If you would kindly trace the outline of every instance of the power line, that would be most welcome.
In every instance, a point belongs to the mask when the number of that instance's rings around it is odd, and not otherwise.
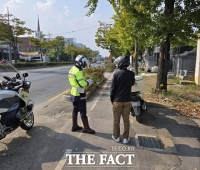
[[[72,31],[70,31],[58,34],[52,34],[55,35],[59,35],[64,34],[77,32],[82,31],[96,27],[100,26],[98,25],[94,25],[96,26],[93,26],[81,29]],[[106,23],[108,24],[112,22],[113,21]]]

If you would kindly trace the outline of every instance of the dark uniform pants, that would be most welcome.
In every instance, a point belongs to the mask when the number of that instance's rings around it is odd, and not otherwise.
[[[77,116],[78,114],[78,112],[80,112],[81,118],[87,118],[86,113],[87,113],[86,104],[86,95],[84,94],[79,95],[81,96],[75,96],[77,97],[71,96],[71,100],[73,103],[73,109],[72,116]]]
[[[85,101],[79,102],[73,102],[73,111],[72,115],[75,116],[79,115],[78,114],[78,112],[80,112],[81,118],[87,118],[86,113],[87,112],[86,109],[86,99]]]

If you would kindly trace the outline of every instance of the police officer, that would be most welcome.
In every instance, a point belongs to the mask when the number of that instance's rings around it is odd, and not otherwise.
[[[94,134],[95,132],[94,130],[90,128],[88,121],[88,118],[86,114],[87,113],[86,104],[86,95],[84,87],[91,85],[93,82],[94,81],[90,79],[86,80],[85,79],[83,75],[83,69],[87,60],[83,55],[78,55],[75,60],[75,64],[70,70],[68,76],[69,81],[72,88],[71,89],[71,93],[70,100],[71,100],[73,104],[72,121],[72,127],[71,131],[75,131],[82,130],[83,134],[84,133]],[[83,128],[79,126],[78,127],[77,120],[78,112],[80,112],[81,117],[83,124]]]

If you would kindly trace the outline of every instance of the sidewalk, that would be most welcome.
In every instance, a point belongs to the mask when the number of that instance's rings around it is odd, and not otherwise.
[[[63,157],[60,161],[56,163],[56,170],[61,169],[65,170],[72,169],[106,169],[110,168],[114,169],[159,170],[170,170],[174,169],[179,170],[199,170],[200,164],[200,130],[197,124],[194,120],[187,117],[181,116],[176,114],[176,111],[170,110],[168,107],[152,105],[148,107],[148,111],[143,118],[143,121],[140,125],[131,115],[130,120],[131,124],[130,131],[131,142],[125,146],[122,142],[123,126],[123,122],[121,118],[121,142],[117,143],[112,140],[113,120],[112,107],[109,96],[112,73],[106,73],[105,76],[108,80],[101,89],[97,91],[99,95],[91,95],[87,102],[87,109],[90,126],[97,132],[93,135],[79,132],[72,132],[69,128],[65,129],[65,133],[75,136],[79,139],[73,145],[70,143],[73,147],[64,154],[74,155],[78,157],[72,159],[73,164],[69,164],[69,158]],[[60,102],[61,98],[58,98],[49,109],[55,113],[57,108],[70,117],[72,107],[70,102]],[[85,154],[86,158],[86,164],[76,164],[76,162],[79,158],[79,154]],[[155,140],[164,147],[153,148],[152,146],[151,139],[155,144]],[[82,156],[78,162],[83,162]],[[88,154],[92,155],[89,161]],[[79,124],[81,125],[80,119]]]

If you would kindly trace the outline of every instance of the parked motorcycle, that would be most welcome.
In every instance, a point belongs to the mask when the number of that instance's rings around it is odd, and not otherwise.
[[[20,127],[24,130],[29,130],[33,127],[34,123],[34,116],[33,112],[34,102],[30,99],[30,95],[29,91],[31,84],[31,82],[26,80],[27,76],[28,78],[28,73],[25,73],[21,75],[20,73],[11,63],[7,62],[8,63],[1,63],[0,66],[0,80],[1,78],[0,87],[0,140],[6,137],[6,135],[10,133],[19,127]]]
[[[142,76],[135,76],[135,83],[133,87],[132,85],[131,94],[132,100],[131,105],[132,103],[131,111],[131,115],[135,117],[136,117],[137,122],[141,123],[140,122],[142,121],[142,117],[143,115],[147,110],[146,102],[145,102],[143,98],[142,93],[144,89],[144,85],[143,78],[141,78],[145,75],[143,74],[140,75]]]

